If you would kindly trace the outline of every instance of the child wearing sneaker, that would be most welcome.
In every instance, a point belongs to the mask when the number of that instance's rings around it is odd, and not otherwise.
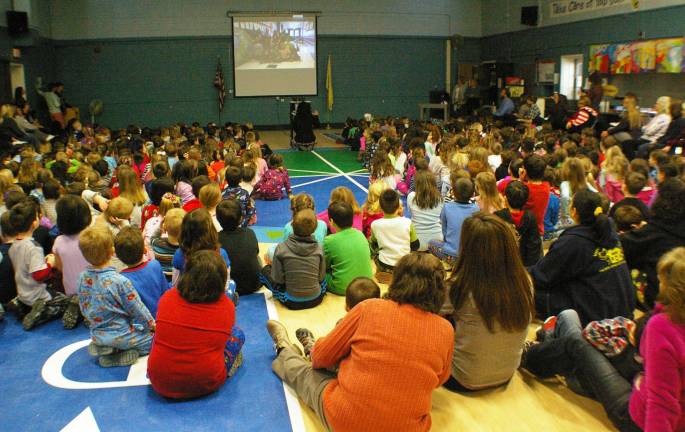
[[[43,250],[33,238],[33,233],[39,225],[39,206],[33,201],[28,199],[16,205],[10,210],[9,221],[16,233],[14,241],[8,253],[13,266],[17,292],[17,301],[14,308],[22,319],[22,324],[25,330],[29,330],[40,324],[62,316],[69,301],[65,295],[47,289],[47,283],[50,277],[55,260],[54,255],[44,256]],[[21,317],[28,310],[26,315]]]
[[[227,276],[226,267],[221,257],[209,250],[202,250],[192,254],[186,265],[186,271],[180,279],[177,287],[169,290],[162,297],[159,304],[154,342],[148,361],[148,375],[154,390],[166,398],[195,398],[211,393],[219,389],[227,379],[233,376],[242,363],[242,347],[245,341],[245,336],[241,329],[235,326],[235,305],[224,293]]]
[[[77,282],[79,275],[87,268],[88,263],[81,252],[79,246],[79,233],[91,225],[92,217],[90,208],[85,200],[78,196],[72,195],[65,195],[57,201],[56,208],[57,217],[56,222],[61,234],[56,239],[53,246],[53,253],[55,257],[55,268],[62,272],[62,283],[65,293],[71,300],[63,316],[63,323],[66,328],[75,328],[81,317],[78,301],[77,290]]]
[[[395,190],[387,189],[380,194],[380,206],[384,214],[384,218],[374,221],[371,225],[371,236],[369,240],[377,271],[377,278],[380,277],[379,283],[389,283],[389,275],[393,270],[396,264],[402,257],[419,248],[420,244],[411,220],[402,216],[402,208],[400,204],[399,195]]]
[[[294,215],[292,223],[293,233],[283,242],[276,247],[272,265],[265,266],[262,270],[262,282],[273,293],[274,297],[289,309],[298,310],[311,308],[320,304],[326,292],[325,276],[326,272],[325,260],[321,246],[312,235],[316,229],[317,221],[314,211],[309,208],[298,212]]]
[[[106,227],[97,224],[81,232],[79,239],[79,246],[83,255],[90,264],[89,268],[80,275],[78,282],[78,295],[81,310],[90,327],[91,341],[87,351],[92,355],[98,357],[98,363],[103,367],[125,366],[134,364],[139,356],[147,354],[150,349],[155,322],[152,316],[129,280],[119,273],[110,265],[114,252],[114,243],[111,231]]]
[[[380,298],[380,289],[376,282],[367,277],[357,277],[350,282],[345,291],[345,311],[349,312],[358,304],[367,299]],[[296,337],[303,347],[305,357],[309,358],[312,349],[316,340],[312,332],[306,328],[301,328],[296,331]]]
[[[157,306],[162,295],[169,289],[169,285],[165,277],[159,262],[155,260],[145,261],[145,247],[143,238],[140,230],[132,227],[124,227],[114,239],[115,252],[117,256],[127,267],[120,272],[123,276],[130,280],[141,299],[153,317],[157,315]]]

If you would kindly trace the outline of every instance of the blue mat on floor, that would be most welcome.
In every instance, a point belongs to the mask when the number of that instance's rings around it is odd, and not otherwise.
[[[0,325],[0,368],[2,375],[0,390],[2,397],[0,407],[1,431],[59,431],[77,417],[83,422],[71,424],[69,430],[92,431],[85,426],[94,419],[101,431],[219,431],[292,431],[284,391],[280,380],[271,372],[271,362],[274,356],[272,342],[265,328],[268,317],[264,294],[255,294],[241,298],[237,309],[238,325],[245,331],[244,363],[235,376],[214,394],[193,401],[173,402],[158,396],[149,385],[81,390],[57,388],[46,383],[41,376],[41,371],[47,359],[63,347],[89,338],[89,331],[83,326],[71,331],[64,330],[60,321],[50,322],[30,332],[24,331],[14,317],[8,315]],[[66,359],[61,371],[66,379],[83,383],[110,383],[114,381],[126,381],[130,367],[101,369],[82,347]]]
[[[330,193],[335,187],[342,186],[350,188],[354,194],[360,206],[365,202],[367,195],[365,192],[346,178],[342,176],[325,179],[326,177],[305,176],[307,177],[295,177],[291,178],[291,185],[293,194],[305,192],[311,194],[315,201],[317,214],[327,208],[330,197]],[[291,220],[290,202],[287,198],[277,201],[271,201],[255,200],[257,211],[257,226],[274,227],[282,227]],[[368,187],[368,176],[360,175],[350,176],[364,187]],[[315,183],[309,183],[318,180],[323,180]]]

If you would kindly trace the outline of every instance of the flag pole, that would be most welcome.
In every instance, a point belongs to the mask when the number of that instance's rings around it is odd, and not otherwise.
[[[327,122],[326,129],[329,130],[331,129],[330,120],[331,122],[331,114],[333,106],[333,99],[332,76],[332,70],[331,55],[329,52],[327,62],[326,89],[327,91]]]

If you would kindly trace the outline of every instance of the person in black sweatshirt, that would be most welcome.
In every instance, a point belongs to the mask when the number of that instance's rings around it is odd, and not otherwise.
[[[536,264],[542,256],[542,242],[537,227],[537,223],[534,215],[530,211],[522,209],[528,200],[529,192],[528,187],[520,181],[511,181],[505,189],[505,196],[507,208],[494,212],[495,215],[514,226],[519,238],[519,248],[522,260],[525,266],[529,267]]]
[[[258,277],[262,267],[259,260],[259,248],[256,234],[249,228],[240,227],[243,216],[241,204],[237,199],[228,199],[220,202],[216,209],[216,217],[223,229],[219,234],[219,242],[228,255],[231,263],[231,278],[236,282],[236,289],[240,296],[255,293],[262,285]]]
[[[583,326],[589,322],[620,316],[632,319],[636,301],[635,290],[621,244],[609,218],[602,207],[602,201],[600,195],[585,189],[578,192],[574,195],[570,211],[572,219],[578,224],[565,230],[556,242],[552,244],[547,254],[536,265],[529,269],[535,285],[536,310],[541,318],[555,315],[566,309],[573,309],[577,311]]]
[[[659,283],[656,268],[658,262],[662,255],[676,247],[685,246],[685,192],[685,182],[678,179],[668,179],[659,185],[658,195],[650,211],[650,218],[647,224],[638,229],[624,233],[620,238],[625,252],[625,256],[630,268],[639,270],[647,274],[647,284],[644,301],[647,308],[652,309],[659,292]]]

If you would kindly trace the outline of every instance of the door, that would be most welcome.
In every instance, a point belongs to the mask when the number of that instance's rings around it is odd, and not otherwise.
[[[579,99],[583,84],[583,54],[578,54],[576,55],[571,55],[561,56],[560,79],[560,94],[566,95],[569,100],[577,100]]]
[[[17,87],[21,87],[26,90],[24,66],[23,64],[13,63],[9,63],[10,73],[10,77],[11,91],[13,95]]]

